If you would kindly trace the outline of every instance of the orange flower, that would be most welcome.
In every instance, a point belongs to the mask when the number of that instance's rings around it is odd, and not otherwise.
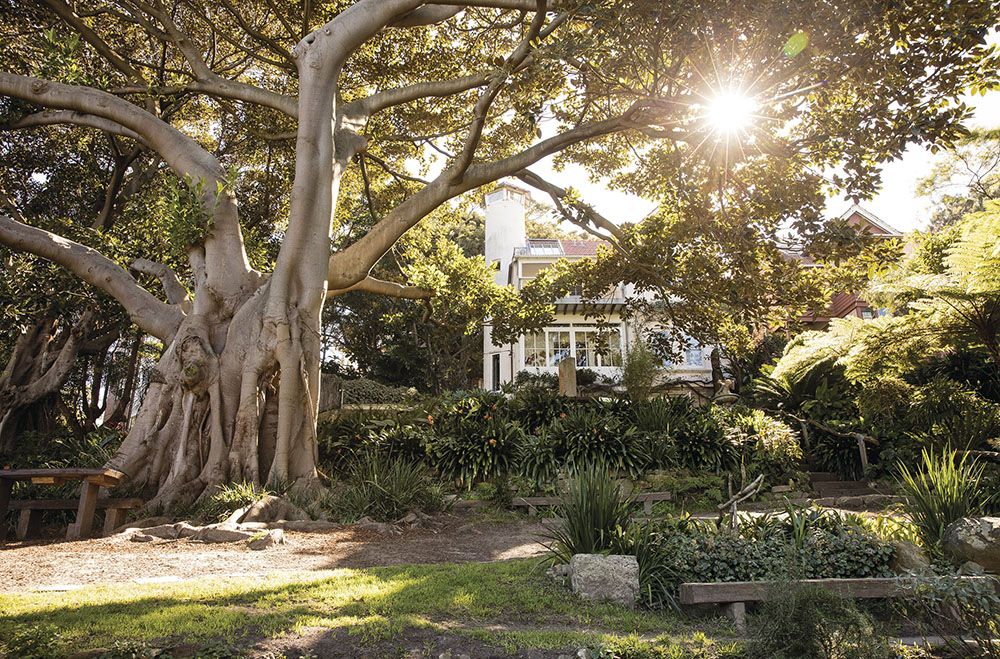
[[[432,425],[433,423],[433,417],[430,415],[428,415],[427,419],[430,424]]]
[[[494,439],[490,439],[489,442],[490,445],[494,445],[496,444],[496,440]]]
[[[561,418],[565,418],[566,417],[566,413],[562,412],[564,413],[560,413],[559,417]]]

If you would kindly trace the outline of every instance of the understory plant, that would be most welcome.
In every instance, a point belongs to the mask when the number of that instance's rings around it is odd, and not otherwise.
[[[562,503],[559,507],[560,516],[565,520],[563,524],[550,529],[550,552],[560,562],[567,563],[574,554],[590,554],[603,552],[611,548],[616,533],[630,522],[631,499],[625,497],[620,484],[615,480],[607,466],[598,462],[578,466],[571,474],[562,497]]]
[[[939,454],[927,449],[922,450],[922,464],[919,470],[913,471],[906,464],[899,463],[899,485],[906,498],[905,509],[915,524],[922,544],[931,551],[939,549],[946,527],[959,518],[981,515],[993,496],[981,487],[984,466],[974,460],[968,461],[967,455],[956,461],[955,452],[946,446]]]
[[[839,596],[819,586],[794,584],[781,582],[772,588],[756,615],[749,618],[750,637],[746,646],[747,656],[774,659],[888,659],[891,655],[888,643],[884,635],[878,633],[871,616],[859,610],[853,599]]]
[[[1000,658],[1000,646],[994,641],[1000,633],[1000,599],[997,595],[994,584],[987,580],[975,581],[961,578],[956,574],[912,573],[900,578],[904,597],[896,601],[896,605],[907,619],[916,623],[923,636],[932,635],[942,638],[953,656]]]
[[[434,512],[442,509],[443,499],[441,489],[427,476],[425,468],[421,464],[408,461],[401,457],[392,457],[369,453],[361,456],[354,462],[341,492],[333,497],[332,504],[334,515],[343,521],[354,521],[366,515],[378,521],[391,522],[403,517],[410,510],[419,509],[425,512]]]

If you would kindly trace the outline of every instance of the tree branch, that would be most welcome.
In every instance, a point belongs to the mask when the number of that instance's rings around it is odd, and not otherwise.
[[[137,258],[129,266],[129,270],[150,275],[155,277],[160,281],[169,304],[178,305],[184,305],[185,302],[189,302],[189,293],[179,279],[175,271],[167,265],[154,262],[144,258]]]
[[[148,333],[168,343],[185,315],[180,310],[161,301],[139,285],[125,270],[95,250],[47,231],[20,222],[4,214],[0,214],[0,243],[12,248],[29,252],[60,265],[89,283],[113,296],[125,308],[133,322]]]
[[[397,298],[416,300],[426,300],[436,296],[436,291],[421,288],[378,279],[368,276],[360,281],[346,288],[328,291],[327,298],[338,296],[351,291],[364,291]]]
[[[145,141],[139,134],[111,120],[77,111],[63,110],[45,110],[28,116],[0,128],[13,130],[40,126],[62,124],[72,124],[94,128],[110,133],[132,139],[145,145]]]
[[[518,179],[548,194],[553,200],[561,216],[567,220],[601,239],[608,240],[608,236],[603,236],[590,228],[590,224],[609,233],[615,240],[620,241],[624,238],[619,227],[599,213],[592,207],[577,200],[569,200],[567,191],[545,180],[535,173],[526,169],[514,175]],[[566,205],[577,211],[578,216],[571,213],[566,209]]]
[[[433,97],[444,97],[479,87],[488,84],[493,74],[481,73],[448,80],[423,82],[398,88],[378,92],[368,97],[354,101],[343,106],[343,115],[353,118],[359,116],[367,117],[381,110],[422,98]]]

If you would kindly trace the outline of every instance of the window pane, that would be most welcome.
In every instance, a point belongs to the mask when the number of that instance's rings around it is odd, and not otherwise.
[[[702,348],[699,344],[694,344],[686,350],[686,363],[688,366],[701,367],[703,362],[703,355]]]
[[[601,366],[619,367],[622,366],[621,332],[617,327],[606,332],[607,342],[607,352],[601,356]]]
[[[574,332],[575,347],[576,353],[576,365],[579,367],[590,367],[597,366],[596,356],[595,352],[596,346],[596,337],[594,331],[591,330],[587,331],[578,331]]]
[[[548,334],[548,366],[557,366],[560,361],[565,358],[570,356],[571,352],[570,343],[570,331],[550,331]]]
[[[526,366],[539,367],[545,366],[545,344],[544,333],[540,332],[535,332],[524,335],[524,361]]]

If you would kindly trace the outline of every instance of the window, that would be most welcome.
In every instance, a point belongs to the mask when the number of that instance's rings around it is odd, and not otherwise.
[[[691,342],[685,352],[685,364],[690,367],[701,367],[703,364],[703,351],[701,345],[695,342]]]
[[[535,332],[524,335],[524,360],[525,366],[538,367],[546,366],[546,357],[545,336],[544,332]]]
[[[499,390],[501,382],[501,374],[500,370],[501,366],[501,357],[499,353],[492,354],[492,390]]]
[[[869,308],[865,308],[861,310],[861,315],[862,319],[866,320],[870,320],[874,318],[873,311]]]
[[[621,333],[619,328],[611,328],[606,333],[606,350],[601,352],[602,366],[618,367],[622,367],[622,356]]]
[[[598,365],[596,351],[596,332],[592,330],[574,331],[574,338],[577,367],[593,367]]]
[[[571,356],[570,332],[568,331],[552,331],[548,332],[548,366],[557,366],[562,359]]]

